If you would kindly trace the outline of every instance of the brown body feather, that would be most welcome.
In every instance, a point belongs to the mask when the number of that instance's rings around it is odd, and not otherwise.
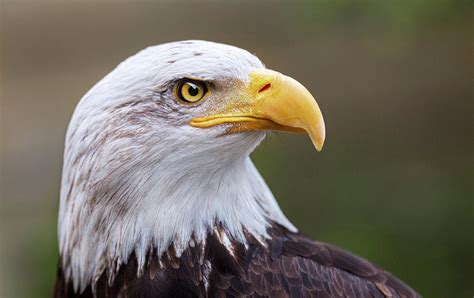
[[[54,297],[93,297],[95,292],[96,297],[310,297],[420,297],[417,293],[395,277],[363,259],[334,246],[314,241],[297,233],[293,233],[280,226],[275,226],[269,231],[272,238],[264,245],[249,236],[249,244],[247,248],[240,244],[232,242],[232,250],[222,244],[217,234],[209,234],[204,246],[198,245],[188,248],[179,258],[174,256],[174,252],[170,250],[158,262],[158,257],[151,253],[143,274],[138,278],[136,257],[132,255],[127,264],[121,267],[111,286],[108,285],[106,273],[102,274],[94,289],[90,286],[81,294],[74,293],[72,284],[65,280],[61,267],[59,268]]]

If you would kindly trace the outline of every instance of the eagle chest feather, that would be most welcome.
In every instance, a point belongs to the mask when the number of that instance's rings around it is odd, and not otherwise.
[[[263,243],[248,235],[248,246],[232,241],[222,241],[222,231],[208,234],[206,240],[201,243],[190,246],[178,257],[172,247],[159,259],[151,249],[142,275],[137,275],[138,267],[136,258],[133,254],[126,264],[122,265],[117,275],[109,286],[107,272],[103,273],[93,288],[89,286],[82,294],[74,294],[72,285],[63,278],[60,267],[54,297],[241,297],[417,297],[414,292],[393,276],[360,258],[333,246],[313,241],[299,234],[290,232],[281,226],[275,225],[270,230],[271,239]]]

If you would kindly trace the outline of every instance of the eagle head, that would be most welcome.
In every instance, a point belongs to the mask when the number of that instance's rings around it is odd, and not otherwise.
[[[95,85],[81,100],[74,112],[67,133],[64,160],[59,221],[60,252],[66,275],[72,279],[76,288],[82,288],[99,276],[105,270],[111,270],[110,274],[134,252],[141,267],[151,249],[160,255],[172,244],[177,254],[191,242],[204,241],[206,233],[218,224],[225,227],[229,238],[245,242],[245,232],[264,239],[269,219],[295,230],[282,213],[268,188],[249,158],[249,154],[262,140],[268,131],[307,132],[317,150],[322,148],[325,137],[325,127],[320,109],[309,91],[295,80],[278,72],[267,69],[255,55],[236,47],[205,41],[181,41],[150,47],[127,59]]]

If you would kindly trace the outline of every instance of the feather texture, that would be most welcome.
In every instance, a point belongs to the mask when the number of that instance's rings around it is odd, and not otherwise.
[[[233,254],[229,249],[229,245],[222,242],[219,235],[226,232],[220,228],[207,236],[206,241],[186,249],[180,257],[175,256],[172,246],[160,259],[150,252],[142,276],[137,276],[137,259],[133,254],[128,262],[120,267],[119,272],[110,286],[105,272],[100,278],[94,288],[89,287],[81,294],[76,295],[71,284],[65,280],[61,267],[58,272],[58,279],[55,290],[55,297],[93,297],[95,292],[96,297],[258,297],[419,297],[417,293],[393,276],[365,260],[332,245],[313,241],[306,237],[288,230],[280,225],[274,224],[269,230],[270,239],[263,244],[247,234],[247,245],[232,241]]]

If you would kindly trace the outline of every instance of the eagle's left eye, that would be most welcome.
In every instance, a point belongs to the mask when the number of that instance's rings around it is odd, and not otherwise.
[[[178,99],[183,102],[188,103],[195,103],[199,101],[205,97],[208,93],[208,89],[206,83],[202,81],[188,79],[184,79],[179,82],[176,86],[175,92]]]

